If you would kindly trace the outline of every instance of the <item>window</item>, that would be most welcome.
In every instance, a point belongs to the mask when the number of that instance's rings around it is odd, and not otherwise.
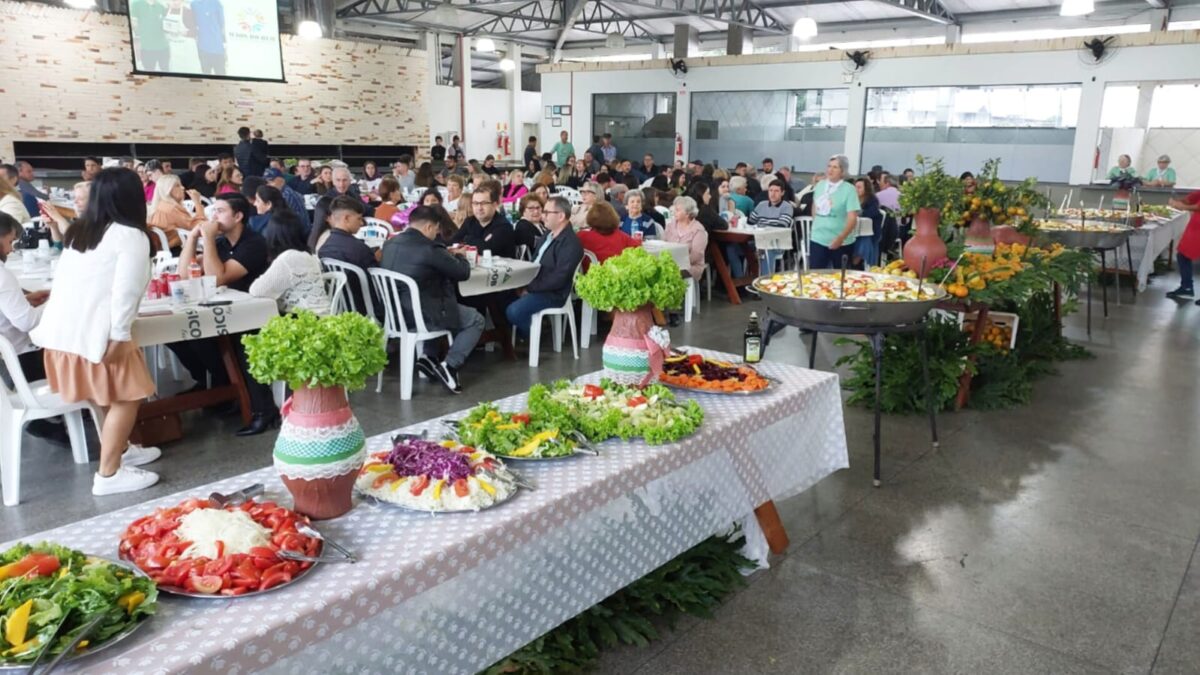
[[[1136,126],[1136,115],[1140,94],[1138,85],[1108,85],[1105,89],[1102,103],[1100,127],[1105,128],[1122,128]]]
[[[942,124],[950,127],[1001,128],[1072,128],[1076,126],[1081,89],[1078,85],[1028,85],[1024,86],[972,87],[944,87],[889,89],[871,89],[868,94],[867,111],[867,126],[909,128],[933,127]]]
[[[793,93],[795,101],[793,126],[805,128],[826,128],[846,126],[848,106],[848,89],[829,89],[827,90],[800,90]]]
[[[1200,84],[1175,84],[1173,85],[1161,85],[1155,88],[1150,110],[1149,123],[1150,128],[1200,128],[1200,118],[1197,118],[1196,111],[1200,109]]]
[[[934,127],[937,121],[941,98],[948,93],[949,88],[913,88],[897,89],[882,88],[869,90],[867,104],[866,127],[900,127],[907,128]]]

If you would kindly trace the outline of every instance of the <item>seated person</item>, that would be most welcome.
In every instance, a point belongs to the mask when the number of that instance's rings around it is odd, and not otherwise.
[[[154,196],[149,208],[148,225],[162,230],[166,234],[171,255],[178,255],[181,247],[180,230],[189,231],[205,221],[204,208],[198,192],[193,190],[186,194],[178,177],[172,174],[165,174],[157,181]],[[192,199],[194,212],[189,212],[183,204],[185,197]],[[151,237],[152,247],[156,247],[158,243],[157,237]]]
[[[379,182],[378,191],[381,202],[375,209],[375,217],[390,224],[392,217],[398,212],[405,202],[399,182],[393,177],[387,175]]]
[[[575,273],[583,256],[583,247],[569,220],[570,202],[562,197],[552,197],[543,209],[543,220],[549,232],[537,250],[533,260],[540,265],[536,276],[527,287],[518,291],[518,298],[505,309],[506,318],[521,337],[528,339],[532,316],[543,309],[563,306],[572,291]]]
[[[777,179],[770,184],[767,191],[767,199],[757,204],[747,217],[747,222],[750,226],[759,227],[777,227],[791,230],[794,223],[794,208],[792,203],[786,200],[786,184],[781,180]],[[767,259],[767,270],[774,272],[774,263],[781,253],[777,250],[766,251]],[[733,265],[731,260],[731,265],[740,269],[741,265]],[[741,276],[740,273],[733,276]]]
[[[654,216],[648,214],[644,208],[647,199],[642,194],[642,190],[630,190],[625,196],[625,216],[620,222],[620,231],[633,237],[635,232],[641,232],[644,239],[653,239],[659,235],[659,229],[654,227],[655,223]]]
[[[602,193],[602,189],[597,182],[586,182],[579,189],[582,202],[575,205],[571,209],[570,220],[573,227],[577,231],[586,227],[587,214],[591,207],[596,203],[603,200]]]
[[[454,339],[444,360],[438,360],[439,341],[431,340],[424,341],[424,352],[415,364],[426,376],[440,380],[448,390],[456,394],[462,392],[459,370],[478,342],[484,329],[484,318],[476,310],[458,303],[456,297],[457,283],[470,278],[471,264],[460,254],[453,254],[438,240],[440,216],[433,207],[422,206],[411,212],[407,229],[386,242],[383,248],[382,268],[404,274],[414,279],[420,290],[421,313],[427,328],[431,330],[450,330]],[[410,302],[404,306],[407,321],[413,321]]]
[[[179,260],[179,269],[187,270],[194,259],[200,263],[205,274],[216,278],[217,285],[245,292],[268,267],[268,248],[264,238],[250,230],[248,224],[254,210],[246,198],[236,193],[217,195],[214,202],[213,219],[195,227],[183,247]],[[214,386],[228,385],[229,379],[221,360],[216,337],[197,340],[174,342],[168,345],[196,382],[194,390],[203,390],[210,376]],[[237,431],[238,437],[261,434],[276,424],[279,418],[269,383],[258,383],[249,373],[244,350],[240,340],[235,337],[232,341],[251,400],[252,418],[250,424]],[[196,252],[200,240],[204,244],[202,253]]]
[[[641,242],[635,239],[620,229],[620,221],[614,208],[606,202],[599,202],[588,212],[587,219],[588,227],[577,234],[583,248],[595,254],[598,262],[603,262],[609,258],[617,255],[628,248],[640,246]]]
[[[543,223],[542,210],[547,200],[535,193],[530,193],[521,199],[520,206],[522,216],[514,226],[517,243],[518,247],[524,246],[526,257],[531,259],[547,232]]]
[[[747,194],[748,184],[746,178],[739,175],[735,175],[729,179],[729,199],[733,202],[735,209],[747,215],[754,211],[754,201]]]
[[[1154,187],[1173,187],[1176,183],[1176,174],[1175,169],[1170,168],[1171,159],[1168,155],[1164,154],[1158,157],[1156,167],[1151,169],[1146,173],[1144,181],[1147,186]]]
[[[365,273],[371,268],[376,266],[381,252],[373,252],[367,244],[356,236],[363,226],[363,205],[358,199],[344,195],[333,199],[330,203],[327,236],[315,252],[320,259],[329,258],[358,267]],[[363,298],[363,292],[373,293],[373,289],[363,289],[357,275],[348,275],[347,284],[356,298]],[[376,298],[372,294],[373,304],[378,312],[380,308]],[[318,233],[318,242],[322,238]]]
[[[683,276],[698,279],[702,275],[705,264],[705,253],[708,243],[708,232],[696,218],[699,210],[694,199],[690,197],[677,197],[672,206],[673,217],[664,234],[664,241],[687,244],[689,252],[689,269],[682,272]]]
[[[516,240],[513,227],[499,210],[501,186],[498,182],[489,180],[480,185],[470,196],[472,215],[466,218],[452,240],[452,244],[463,244],[476,247],[481,254],[485,250],[490,250],[494,256],[510,258],[515,257]]]
[[[307,310],[322,316],[329,314],[331,309],[331,300],[326,292],[320,261],[316,256],[308,251],[300,222],[294,216],[286,218],[271,218],[263,233],[266,240],[270,265],[266,271],[250,285],[249,293],[256,297],[276,299],[280,313],[287,313],[297,310]],[[268,186],[259,189],[273,189]],[[284,209],[280,212],[291,214]]]

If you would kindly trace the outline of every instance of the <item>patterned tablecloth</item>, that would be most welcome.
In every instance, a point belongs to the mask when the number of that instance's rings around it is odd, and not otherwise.
[[[538,263],[506,258],[493,258],[492,267],[487,267],[477,264],[473,266],[469,280],[458,283],[459,291],[463,296],[473,296],[505,290],[514,290],[526,286],[535,278],[540,267]]]
[[[731,234],[753,235],[755,242],[755,247],[759,250],[791,250],[793,246],[793,234],[790,229],[778,227],[757,227],[746,226],[727,230]]]
[[[758,504],[795,495],[849,464],[837,375],[765,362],[760,370],[780,381],[777,390],[746,397],[699,395],[707,415],[700,431],[678,443],[654,448],[637,441],[601,443],[602,456],[513,464],[538,486],[495,508],[478,513],[427,515],[362,502],[346,516],[320,524],[321,529],[358,552],[360,563],[320,566],[299,583],[259,597],[230,600],[197,600],[163,597],[157,616],[125,644],[75,664],[74,672],[135,674],[181,672],[234,674],[260,671],[282,673],[475,673],[698,543],[742,520],[752,551],[765,550],[765,540],[751,513]],[[256,481],[267,484],[267,498],[290,502],[273,469],[268,468],[28,537],[28,541],[53,540],[91,553],[113,555],[122,529],[137,517],[190,496],[236,489]],[[502,409],[515,410],[523,405],[524,394],[499,401]],[[368,440],[372,452],[387,448],[389,433]],[[432,420],[405,429],[438,431],[441,424]]]
[[[1149,275],[1154,271],[1154,261],[1169,248],[1172,242],[1176,242],[1180,239],[1190,216],[1190,212],[1183,212],[1168,221],[1161,223],[1148,223],[1141,228],[1136,229],[1130,238],[1130,249],[1134,262],[1134,267],[1137,277],[1138,291],[1144,291],[1147,287]],[[1129,255],[1123,246],[1116,251],[1118,263],[1109,262],[1110,267],[1129,270]]]

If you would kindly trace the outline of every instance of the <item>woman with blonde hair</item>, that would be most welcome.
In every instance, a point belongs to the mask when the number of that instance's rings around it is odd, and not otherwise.
[[[24,204],[19,191],[2,171],[0,174],[0,211],[9,215],[22,224],[30,221],[31,217]]]
[[[168,244],[173,255],[178,255],[182,244],[179,234],[180,230],[190,231],[196,226],[206,221],[199,193],[195,190],[185,191],[178,176],[171,174],[165,174],[157,181],[154,194],[148,210],[148,225],[162,230],[168,238]],[[192,199],[194,212],[189,212],[182,202],[185,197]],[[152,247],[157,246],[158,240],[153,238]]]
[[[509,183],[505,187],[502,193],[501,203],[505,204],[516,203],[529,192],[528,188],[524,183],[524,172],[518,169],[509,172]]]

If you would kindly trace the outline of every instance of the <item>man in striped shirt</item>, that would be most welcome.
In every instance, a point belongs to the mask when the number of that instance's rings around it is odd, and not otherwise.
[[[770,183],[767,191],[768,199],[758,203],[747,218],[748,225],[759,227],[778,227],[791,229],[793,225],[794,211],[793,204],[784,199],[786,184],[779,178]],[[781,252],[777,250],[767,250],[766,255],[766,273],[774,273],[775,263]]]

